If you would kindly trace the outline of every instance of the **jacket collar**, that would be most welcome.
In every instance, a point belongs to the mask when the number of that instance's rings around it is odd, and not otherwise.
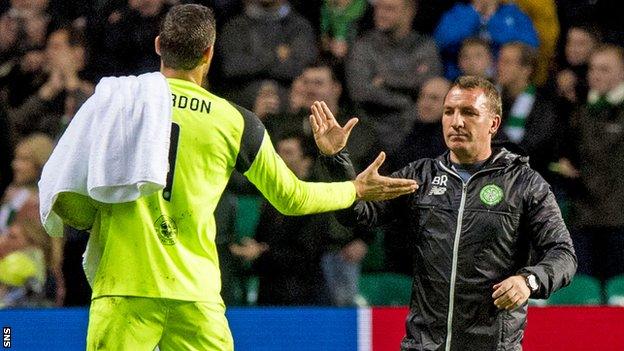
[[[485,162],[483,169],[507,167],[513,164],[524,164],[528,163],[528,157],[519,155],[511,152],[503,147],[493,147],[491,156]],[[436,160],[437,160],[449,168],[453,165],[450,160],[450,152],[448,149],[444,154],[440,155]]]

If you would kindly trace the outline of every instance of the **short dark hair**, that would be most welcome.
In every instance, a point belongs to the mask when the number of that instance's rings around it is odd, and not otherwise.
[[[326,69],[329,71],[331,78],[333,82],[338,82],[339,80],[337,76],[335,71],[335,67],[328,58],[322,56],[305,66],[304,71],[308,69]]]
[[[166,67],[183,70],[190,70],[195,68],[199,63],[203,55],[207,48],[214,45],[216,33],[216,25],[213,12],[210,8],[196,4],[174,5],[166,15],[162,23],[159,34],[160,40],[161,59]]]
[[[502,103],[500,94],[495,86],[488,80],[484,78],[476,76],[459,76],[452,84],[449,91],[456,87],[462,89],[479,89],[483,90],[487,100],[489,110],[493,113],[500,116],[502,115]]]
[[[283,141],[287,140],[294,139],[298,141],[303,155],[304,157],[315,158],[318,154],[314,140],[311,136],[307,136],[303,131],[299,130],[288,130],[278,135],[276,145]]]

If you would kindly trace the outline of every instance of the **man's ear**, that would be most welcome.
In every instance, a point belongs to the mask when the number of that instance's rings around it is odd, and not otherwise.
[[[201,63],[203,64],[210,63],[212,59],[214,52],[214,45],[211,45],[205,50],[202,56]]]
[[[154,42],[155,48],[155,52],[160,56],[161,56],[160,43],[160,36],[157,36],[155,39],[155,44]]]
[[[492,123],[490,129],[490,133],[491,135],[495,135],[499,128],[502,120],[500,115],[496,114],[492,120]]]

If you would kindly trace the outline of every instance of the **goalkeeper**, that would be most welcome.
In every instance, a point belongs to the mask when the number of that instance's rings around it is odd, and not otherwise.
[[[277,155],[263,126],[254,114],[202,89],[202,84],[210,66],[215,40],[215,24],[212,11],[204,6],[190,4],[172,7],[164,19],[160,33],[155,42],[156,52],[161,56],[161,72],[166,78],[172,94],[172,134],[169,163],[170,171],[165,189],[131,202],[112,204],[97,204],[95,218],[89,240],[97,243],[101,249],[99,262],[92,285],[93,291],[87,338],[87,350],[152,350],[157,346],[162,350],[233,350],[233,341],[225,316],[225,307],[220,295],[220,276],[215,241],[215,224],[213,212],[233,169],[243,173],[280,212],[291,215],[300,215],[348,208],[356,199],[371,200],[387,199],[413,192],[418,187],[414,181],[379,176],[377,169],[383,161],[383,154],[355,180],[335,183],[308,183],[298,180]],[[336,135],[347,135],[358,120],[352,120],[345,128],[336,127]]]

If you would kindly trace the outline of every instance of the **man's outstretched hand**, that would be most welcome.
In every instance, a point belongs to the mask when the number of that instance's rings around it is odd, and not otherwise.
[[[412,193],[418,189],[418,185],[415,180],[409,179],[401,179],[382,176],[378,173],[379,168],[383,163],[385,159],[385,153],[382,151],[372,164],[365,170],[357,176],[354,182],[358,199],[366,201],[376,201],[392,199],[402,195]],[[316,101],[311,108],[310,122],[314,136],[315,141],[322,154],[329,156],[334,155],[341,151],[346,145],[349,136],[353,128],[358,122],[358,118],[353,118],[346,123],[344,127],[340,126],[331,111],[325,103]]]
[[[354,182],[358,199],[366,201],[372,201],[389,200],[407,194],[415,192],[418,188],[417,182],[412,179],[405,179],[382,176],[378,173],[379,168],[383,163],[385,159],[385,153],[381,152],[377,158],[362,172],[358,174]]]
[[[349,136],[353,128],[358,122],[358,118],[352,118],[342,128],[337,122],[333,114],[324,102],[320,102],[316,101],[311,108],[310,122],[314,136],[315,141],[322,154],[329,156],[336,154],[345,147]]]

